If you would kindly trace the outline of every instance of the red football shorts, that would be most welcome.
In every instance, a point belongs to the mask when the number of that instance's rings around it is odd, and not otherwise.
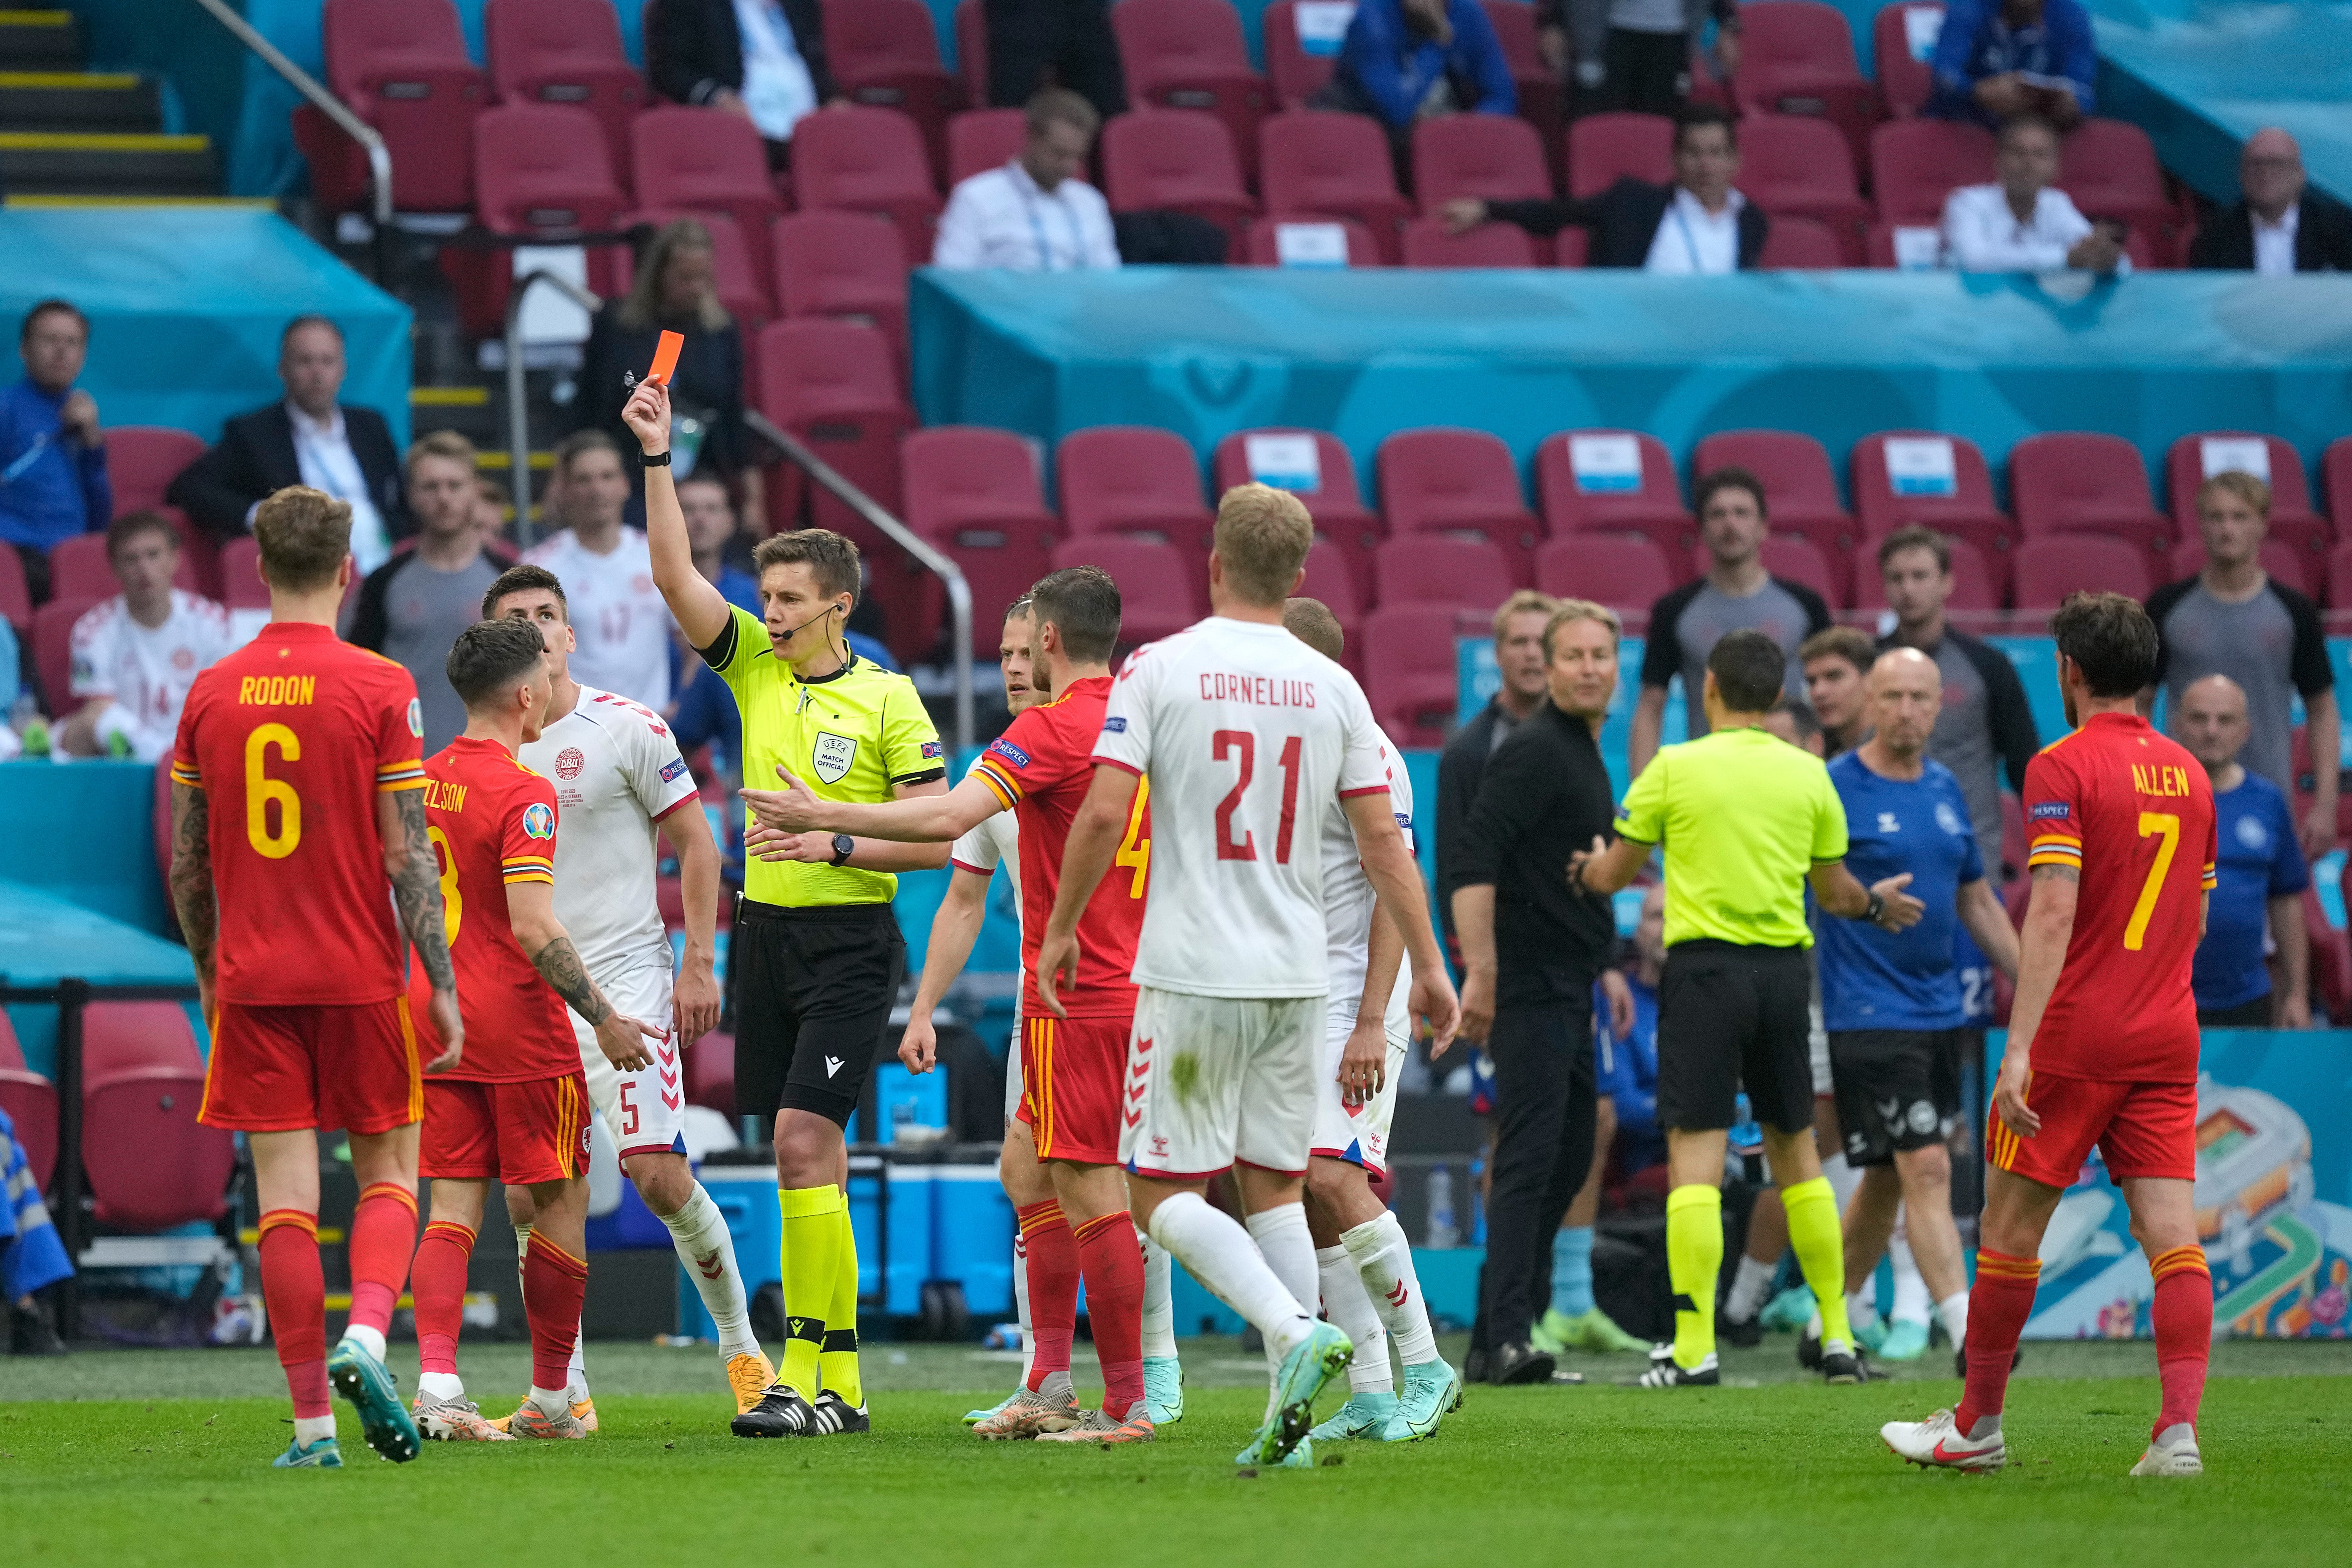
[[[213,1041],[198,1121],[208,1127],[251,1132],[338,1128],[361,1136],[383,1133],[420,1120],[424,1108],[420,1059],[405,996],[356,1005],[266,1006],[218,1002],[211,1026]]]
[[[576,1071],[565,1076],[510,1082],[432,1079],[426,1083],[419,1173],[427,1178],[496,1180],[509,1185],[525,1185],[569,1180],[585,1173],[589,1166],[590,1104],[583,1073]]]
[[[2071,1187],[2093,1146],[2100,1148],[2109,1176],[2117,1181],[2137,1177],[2195,1180],[2197,1091],[2194,1082],[2117,1082],[2036,1074],[2029,1076],[2025,1102],[2042,1120],[2040,1133],[2027,1140],[2007,1128],[1996,1113],[1989,1120],[1987,1158],[1995,1167],[2053,1187]]]
[[[1017,1119],[1031,1127],[1038,1158],[1108,1165],[1118,1164],[1121,1091],[1132,1026],[1130,1017],[1074,1018],[1065,1021],[1048,1016],[1024,1020],[1024,1094]]]

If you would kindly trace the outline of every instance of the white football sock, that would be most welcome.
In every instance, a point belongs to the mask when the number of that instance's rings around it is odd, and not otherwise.
[[[569,1389],[544,1389],[534,1384],[530,1389],[529,1401],[539,1408],[541,1413],[551,1419],[561,1418],[568,1414],[571,1405]]]
[[[355,1343],[367,1352],[380,1363],[385,1359],[386,1346],[383,1333],[379,1330],[364,1325],[352,1325],[346,1328],[341,1338]]]
[[[1385,1331],[1352,1258],[1343,1245],[1317,1249],[1315,1253],[1323,1307],[1330,1321],[1349,1336],[1356,1348],[1349,1369],[1351,1392],[1393,1392],[1393,1381],[1389,1360]]]
[[[1822,1175],[1830,1182],[1836,1205],[1837,1213],[1842,1216],[1847,1212],[1852,1198],[1861,1181],[1863,1173],[1849,1165],[1843,1152],[1824,1155],[1821,1161]]]
[[[1965,1288],[1937,1304],[1937,1312],[1954,1347],[1965,1346],[1970,1293]]]
[[[1850,1326],[1857,1332],[1869,1329],[1879,1321],[1874,1280],[1866,1280],[1860,1289],[1847,1293],[1846,1301]]]
[[[1291,1202],[1245,1217],[1246,1230],[1267,1264],[1311,1321],[1317,1314],[1320,1293],[1316,1271],[1315,1250],[1302,1204]],[[1266,1349],[1270,1370],[1277,1372],[1291,1345],[1276,1352],[1274,1336],[1267,1335]]]
[[[1171,1263],[1169,1252],[1139,1228],[1137,1232],[1143,1257],[1145,1286],[1141,1310],[1142,1353],[1146,1359],[1175,1359],[1179,1353],[1174,1329]]]
[[[1778,1268],[1778,1260],[1760,1262],[1744,1254],[1738,1259],[1735,1277],[1721,1313],[1727,1321],[1745,1322],[1754,1319],[1760,1310]]]
[[[528,1256],[529,1243],[534,1229],[534,1225],[530,1223],[519,1223],[512,1225],[517,1243],[517,1259],[519,1291],[523,1279],[523,1266]]]
[[[1911,1321],[1925,1325],[1929,1321],[1931,1303],[1928,1288],[1919,1273],[1899,1214],[1887,1248],[1894,1279],[1894,1295],[1889,1317],[1897,1321]]]
[[[1402,1363],[1408,1368],[1438,1360],[1438,1352],[1407,1237],[1393,1212],[1384,1211],[1376,1218],[1344,1232],[1340,1239],[1357,1267],[1367,1291]]]
[[[1023,1387],[1027,1386],[1035,1352],[1035,1338],[1033,1321],[1024,1243],[1016,1226],[1013,1247],[1013,1279],[1016,1312],[1021,1336],[1022,1366],[1020,1383]]]
[[[309,1418],[298,1417],[294,1420],[294,1440],[306,1447],[326,1438],[337,1436],[336,1416],[331,1411],[327,1415]]]
[[[461,1378],[456,1373],[444,1374],[425,1373],[419,1375],[418,1391],[421,1395],[436,1400],[461,1400],[465,1395]]]
[[[748,1322],[748,1299],[725,1218],[705,1188],[697,1182],[689,1200],[675,1214],[662,1217],[672,1236],[675,1249],[713,1321],[721,1360],[760,1353],[760,1346]]]
[[[1259,1331],[1271,1350],[1277,1344],[1283,1355],[1310,1334],[1315,1321],[1259,1251],[1248,1231],[1194,1193],[1181,1192],[1164,1200],[1154,1209],[1150,1224],[1151,1237],[1184,1265],[1193,1278]],[[1311,1239],[1306,1277],[1312,1279]]]

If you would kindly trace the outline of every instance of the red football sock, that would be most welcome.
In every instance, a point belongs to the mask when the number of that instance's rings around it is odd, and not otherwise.
[[[1026,1387],[1035,1392],[1052,1372],[1069,1372],[1080,1271],[1079,1251],[1057,1201],[1049,1200],[1015,1210],[1025,1250],[1031,1297],[1033,1330],[1036,1342]]]
[[[2149,1261],[2155,1286],[2152,1313],[2162,1394],[2160,1411],[2151,1438],[2176,1424],[2195,1425],[2208,1369],[2214,1309],[2211,1278],[2201,1246],[2188,1244],[2158,1254]]]
[[[1104,1411],[1120,1421],[1144,1396],[1140,1312],[1145,1286],[1142,1257],[1129,1211],[1120,1211],[1090,1220],[1073,1233],[1079,1267],[1084,1279],[1095,1345],[1106,1383]]]
[[[454,1375],[457,1371],[455,1357],[461,1324],[467,1266],[477,1235],[473,1230],[455,1221],[435,1220],[427,1226],[415,1253],[410,1277],[422,1373]]]
[[[2038,1258],[2017,1258],[1980,1247],[1977,1256],[1977,1273],[1969,1299],[1966,1349],[1968,1370],[1963,1398],[1955,1416],[1959,1434],[1972,1436],[1979,1419],[2000,1415],[2007,1384],[2021,1331],[2032,1311],[2041,1268]]]
[[[386,1331],[401,1289],[407,1279],[415,1243],[416,1201],[408,1188],[394,1183],[377,1183],[363,1189],[359,1196],[346,1251],[352,1289],[350,1324]]]
[[[314,1215],[293,1209],[276,1209],[261,1215],[257,1247],[265,1303],[273,1337],[298,1419],[325,1416],[331,1410],[325,1363],[324,1284]]]
[[[542,1231],[533,1230],[523,1268],[523,1289],[532,1343],[533,1387],[553,1390],[567,1387],[572,1352],[578,1337],[588,1272],[586,1263],[549,1241]]]

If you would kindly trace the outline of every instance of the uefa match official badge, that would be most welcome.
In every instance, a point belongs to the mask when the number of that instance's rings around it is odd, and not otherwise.
[[[823,782],[831,784],[839,783],[851,771],[858,743],[852,739],[819,731],[813,744],[812,763],[814,773]]]

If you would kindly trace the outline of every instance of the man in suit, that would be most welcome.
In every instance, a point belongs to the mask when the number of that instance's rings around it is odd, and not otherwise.
[[[2189,264],[2194,268],[2252,270],[2265,276],[2284,276],[2296,271],[2352,270],[2352,208],[2308,190],[2297,142],[2283,129],[2264,128],[2247,140],[2241,155],[2242,199],[2207,222],[2191,246]]]
[[[341,328],[323,316],[303,315],[290,321],[282,334],[278,371],[287,394],[284,401],[228,419],[220,441],[173,481],[167,498],[205,530],[226,539],[246,533],[259,502],[280,489],[298,484],[318,489],[352,505],[352,551],[362,574],[387,560],[394,542],[416,531],[404,503],[399,455],[382,413],[337,402],[347,365]]]
[[[818,0],[659,0],[646,16],[648,75],[656,90],[677,102],[721,109],[751,120],[766,142],[772,167],[786,167],[793,126],[805,115],[839,99],[839,89],[829,68]]]
[[[1665,275],[1721,274],[1757,267],[1769,226],[1768,216],[1734,188],[1740,164],[1734,125],[1727,111],[1712,104],[1691,104],[1675,115],[1673,184],[1662,185],[1626,176],[1594,197],[1497,202],[1464,198],[1443,203],[1439,215],[1452,233],[1461,233],[1490,219],[1512,223],[1534,234],[1550,236],[1570,224],[1591,230],[1589,266],[1637,268]]]

